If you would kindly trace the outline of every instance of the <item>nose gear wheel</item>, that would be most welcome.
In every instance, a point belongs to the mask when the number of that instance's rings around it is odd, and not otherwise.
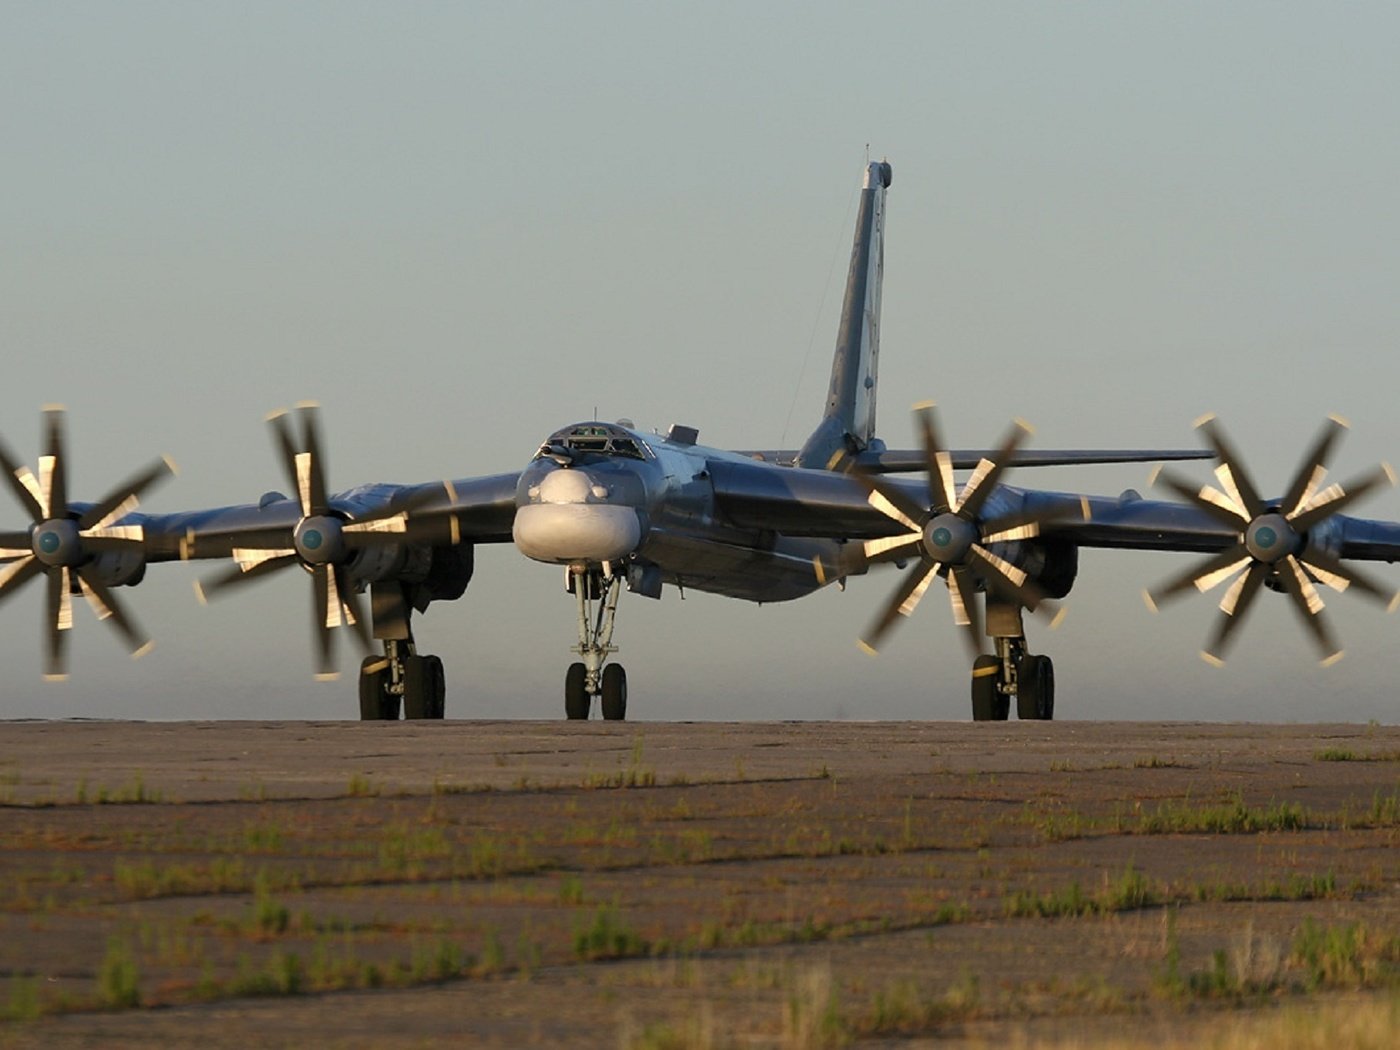
[[[612,643],[617,607],[624,576],[607,563],[600,567],[569,566],[566,572],[566,588],[576,596],[579,642],[572,650],[582,658],[569,666],[565,679],[565,715],[570,720],[588,720],[593,696],[600,697],[600,712],[605,720],[625,720],[627,704],[627,673],[620,664],[606,662],[618,649]]]

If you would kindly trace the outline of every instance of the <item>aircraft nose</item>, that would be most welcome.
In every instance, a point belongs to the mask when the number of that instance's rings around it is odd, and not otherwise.
[[[600,502],[610,497],[609,488],[579,469],[560,469],[551,472],[540,480],[537,490],[530,492],[533,501],[517,508],[512,531],[514,543],[523,554],[535,560],[559,564],[583,562],[591,563],[618,560],[635,550],[641,539],[641,523],[636,509],[631,506]]]
[[[577,504],[586,503],[595,490],[602,487],[595,484],[586,472],[572,469],[560,469],[552,472],[543,478],[539,486],[538,498],[542,503],[558,505]]]

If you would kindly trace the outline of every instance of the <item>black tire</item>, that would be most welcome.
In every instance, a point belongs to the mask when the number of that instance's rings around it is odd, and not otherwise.
[[[431,686],[429,693],[429,708],[427,717],[438,720],[444,719],[445,714],[445,670],[441,659],[434,655],[424,656],[427,667],[427,677]]]
[[[627,703],[627,682],[625,669],[621,665],[611,664],[604,668],[602,678],[601,710],[604,720],[625,720]]]
[[[1017,709],[1018,718],[1024,720],[1052,720],[1054,711],[1054,677],[1053,664],[1049,657],[1041,655],[1029,655],[1023,658],[1018,668],[1018,686]]]
[[[971,682],[972,716],[974,721],[986,721],[997,720],[997,711],[999,703],[1006,699],[998,693],[997,686],[1000,668],[1000,660],[994,655],[981,655],[976,658],[973,666]]]
[[[575,662],[568,667],[565,683],[565,704],[566,718],[570,720],[588,720],[591,698],[586,690],[587,669],[583,663]]]
[[[387,694],[388,671],[387,666],[373,672],[366,670],[373,665],[382,663],[382,657],[366,657],[362,662],[359,680],[360,716],[361,721],[370,721],[385,720],[387,716],[384,711]],[[396,710],[393,717],[397,717]]]
[[[421,656],[411,656],[403,659],[404,673],[403,712],[405,720],[419,720],[431,717],[433,698],[433,681],[429,658]]]

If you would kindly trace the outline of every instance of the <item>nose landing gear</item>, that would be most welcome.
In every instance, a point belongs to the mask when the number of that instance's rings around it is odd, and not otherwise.
[[[611,642],[623,577],[605,562],[601,568],[570,566],[567,571],[566,588],[577,597],[579,644],[571,650],[583,658],[569,667],[565,680],[565,714],[569,720],[586,720],[589,716],[592,697],[599,696],[602,716],[606,720],[625,720],[627,704],[627,682],[625,669],[619,664],[605,664],[609,657],[618,650]]]

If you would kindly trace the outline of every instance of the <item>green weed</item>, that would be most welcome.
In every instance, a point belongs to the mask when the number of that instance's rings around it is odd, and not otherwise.
[[[114,939],[109,942],[107,952],[100,966],[97,980],[99,1000],[110,1009],[130,1009],[140,1006],[139,973],[129,944],[123,940]]]
[[[576,927],[574,938],[574,951],[576,956],[584,960],[623,958],[646,954],[648,944],[634,931],[622,923],[614,908],[601,906],[595,911],[591,925]]]
[[[979,986],[976,976],[966,971],[959,980],[941,993],[920,987],[915,981],[903,979],[876,990],[864,1010],[854,1012],[847,1025],[851,1033],[864,1036],[914,1035],[954,1021],[965,1021],[977,1016],[980,1004]]]
[[[1111,880],[1105,875],[1104,885],[1097,894],[1088,894],[1077,881],[1066,887],[1041,894],[1023,889],[1003,900],[1003,912],[1009,917],[1059,918],[1104,915],[1149,907],[1160,902],[1160,894],[1151,887],[1145,876],[1130,864],[1117,879]]]
[[[839,998],[833,985],[830,967],[812,968],[799,976],[787,996],[781,1045],[818,1050],[844,1046],[850,1040],[850,1032],[842,1013]]]
[[[378,797],[382,790],[378,784],[369,778],[360,774],[353,774],[347,785],[347,794],[354,798],[363,798]]]
[[[1309,917],[1295,936],[1291,955],[1305,970],[1309,989],[1400,987],[1400,935],[1383,935],[1359,923],[1337,926],[1321,926]]]
[[[234,996],[247,997],[272,996],[288,996],[301,994],[306,988],[305,969],[300,956],[293,952],[279,951],[271,957],[262,969],[257,969],[246,956],[240,957],[238,973],[228,989]]]
[[[1330,747],[1316,751],[1314,758],[1319,761],[1346,762],[1395,762],[1400,761],[1400,751],[1361,753],[1356,752],[1348,748]]]
[[[1141,813],[1136,831],[1140,834],[1174,834],[1189,833],[1232,834],[1306,829],[1309,822],[1307,811],[1296,803],[1275,802],[1265,807],[1249,807],[1237,793],[1230,802],[1222,804],[1192,805],[1188,802],[1172,802],[1159,805],[1155,811]]]
[[[496,974],[506,968],[505,951],[495,928],[488,928],[484,933],[481,959],[478,971],[485,975]]]
[[[290,915],[287,907],[278,901],[272,896],[266,869],[260,869],[254,879],[254,890],[252,927],[260,933],[268,935],[280,934],[288,928]]]
[[[1314,756],[1317,761],[1340,762],[1356,761],[1358,757],[1356,753],[1350,749],[1337,747],[1330,747],[1316,751]]]
[[[464,972],[466,961],[459,946],[443,937],[428,946],[414,941],[412,952],[411,973],[414,983],[442,982],[459,976]]]
[[[13,977],[10,982],[8,1003],[0,1015],[0,1019],[11,1021],[29,1021],[37,1018],[43,1013],[39,997],[39,984],[36,979],[25,977]]]
[[[575,905],[582,904],[585,898],[582,880],[577,875],[566,875],[560,882],[558,894],[559,903],[565,905]]]
[[[132,780],[119,788],[111,789],[105,786],[98,786],[95,795],[89,796],[86,780],[80,780],[76,793],[75,800],[82,805],[90,801],[100,805],[117,804],[149,804],[158,803],[164,800],[161,792],[146,787],[142,774],[137,774]]]
[[[1135,758],[1133,762],[1133,769],[1178,768],[1190,768],[1185,764],[1180,762],[1174,757],[1164,759],[1154,754]]]

